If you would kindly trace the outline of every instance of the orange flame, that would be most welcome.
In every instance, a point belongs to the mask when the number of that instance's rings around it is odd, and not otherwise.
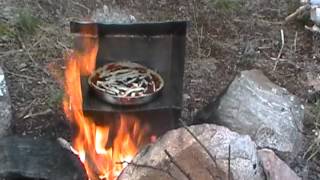
[[[96,62],[96,57],[98,49],[98,40],[97,36],[88,36],[81,40],[81,45],[80,50],[74,51],[67,59],[67,66],[65,72],[65,96],[63,102],[63,107],[66,115],[72,124],[76,126],[77,132],[73,140],[73,148],[79,153],[79,157],[83,164],[90,180],[104,179],[109,180],[113,180],[117,177],[128,162],[130,162],[137,152],[139,146],[143,144],[146,129],[142,127],[138,119],[133,116],[126,114],[120,114],[120,117],[116,125],[111,126],[96,125],[94,120],[90,117],[85,116],[82,107],[83,102],[81,88],[81,81],[79,77],[89,75],[94,71]],[[91,34],[96,34],[97,28],[85,29],[82,31]],[[113,130],[116,132],[112,134]]]

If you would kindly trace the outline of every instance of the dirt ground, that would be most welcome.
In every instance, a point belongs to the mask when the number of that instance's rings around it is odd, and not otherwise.
[[[311,107],[316,100],[317,84],[316,77],[320,72],[320,58],[319,49],[320,41],[317,36],[305,30],[303,25],[311,23],[302,19],[287,24],[283,23],[284,18],[297,7],[299,3],[292,0],[241,0],[237,1],[223,0],[132,0],[125,1],[107,0],[73,0],[69,1],[59,0],[0,0],[0,65],[4,68],[7,78],[12,100],[14,116],[14,133],[23,136],[28,135],[36,137],[44,136],[53,137],[64,137],[68,139],[70,135],[67,122],[62,111],[61,106],[64,63],[63,56],[64,52],[72,47],[72,37],[69,32],[69,21],[88,18],[92,13],[106,5],[110,8],[118,9],[135,16],[138,21],[153,21],[186,20],[191,22],[188,30],[186,63],[184,83],[184,105],[183,116],[187,119],[192,119],[193,115],[213,98],[218,96],[232,80],[236,74],[243,70],[255,68],[260,69],[275,83],[286,88]],[[296,162],[290,165],[295,171],[306,179],[320,179],[320,156],[308,161],[299,156]],[[37,27],[34,31],[31,27],[24,28],[26,20],[19,18],[19,14],[28,13],[36,17]],[[275,60],[281,47],[280,29],[284,30],[285,42],[279,63]],[[311,131],[314,127],[311,119],[306,125],[305,132],[311,136]],[[311,142],[311,138],[307,138],[305,143],[306,149]]]

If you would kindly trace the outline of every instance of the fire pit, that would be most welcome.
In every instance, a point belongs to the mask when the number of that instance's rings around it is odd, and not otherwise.
[[[122,170],[132,159],[142,146],[153,141],[167,131],[176,127],[181,110],[182,102],[182,84],[184,68],[185,39],[187,22],[173,22],[138,24],[102,24],[83,22],[71,22],[71,32],[76,34],[74,51],[68,58],[65,74],[65,87],[64,110],[73,128],[73,152],[78,155],[84,166],[88,175],[91,180],[99,180],[103,179],[114,180],[120,174]]]

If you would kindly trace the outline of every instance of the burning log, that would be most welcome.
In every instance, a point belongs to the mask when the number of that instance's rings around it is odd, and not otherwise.
[[[78,156],[79,154],[72,146],[68,141],[60,137],[57,139],[58,142],[61,146],[62,147],[67,150]]]
[[[63,138],[59,137],[58,139],[57,137],[57,140],[61,147],[69,151],[75,155],[79,156],[81,154],[76,150],[75,150],[69,142]],[[85,156],[88,163],[95,173],[96,176],[95,179],[104,179],[104,177],[102,176],[98,177],[99,171],[96,166],[94,162],[86,155]]]

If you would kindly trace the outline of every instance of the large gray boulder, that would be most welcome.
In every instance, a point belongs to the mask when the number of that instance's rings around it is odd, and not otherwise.
[[[173,161],[189,176],[195,180],[228,179],[228,170],[229,144],[231,148],[230,165],[231,179],[238,180],[260,180],[265,179],[263,172],[258,160],[255,144],[248,135],[240,135],[224,127],[220,126],[205,124],[190,127],[191,130],[216,159],[217,167],[204,150],[187,131],[183,128],[169,131],[154,144],[147,147],[138,154],[130,165],[126,167],[120,176],[118,180],[174,180],[187,180],[186,176],[181,173],[181,172],[164,151],[167,150],[172,157]]]
[[[302,123],[304,116],[304,107],[300,102],[297,97],[293,95],[286,90],[273,83],[259,70],[242,71],[241,74],[235,78],[226,91],[218,100],[212,103],[201,112],[200,112],[197,117],[205,121],[210,121],[227,127],[241,134],[249,134],[260,148],[269,148],[275,150],[283,158],[290,161],[289,157],[295,157],[299,151],[302,139],[301,131],[303,127]]]
[[[11,105],[10,98],[6,84],[5,79],[4,73],[0,66],[0,137],[6,136],[6,135],[10,134],[11,130],[11,121],[12,117],[11,110]]]

